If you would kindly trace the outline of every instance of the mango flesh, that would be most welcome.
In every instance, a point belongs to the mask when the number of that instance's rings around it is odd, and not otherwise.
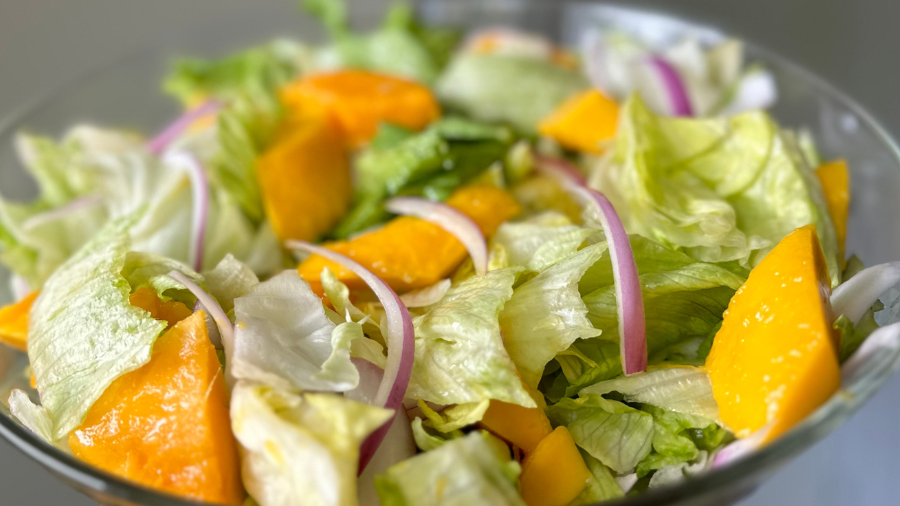
[[[159,298],[154,290],[143,286],[130,295],[129,303],[133,306],[138,307],[150,313],[151,317],[158,320],[163,320],[167,322],[169,328],[192,315],[192,311],[182,303],[173,300],[167,301],[163,301]]]
[[[0,309],[0,342],[22,351],[27,351],[28,325],[28,318],[30,310],[39,292],[34,292],[17,302],[6,306]]]
[[[380,277],[398,292],[429,286],[447,277],[467,256],[465,248],[455,237],[434,224],[413,217],[399,217],[392,220],[382,228],[350,240],[325,244],[327,248],[350,257]],[[518,202],[505,190],[486,184],[480,184],[462,187],[452,194],[446,203],[472,218],[486,236],[492,235],[502,223],[516,216],[521,211]],[[309,257],[298,266],[300,276],[316,287],[323,269],[326,265],[336,277],[353,289],[363,289],[366,285],[357,276],[345,268],[315,255]]]
[[[771,423],[768,439],[776,437],[800,421],[831,397],[840,387],[840,373],[835,330],[832,326],[834,319],[829,300],[831,289],[825,261],[814,227],[810,225],[796,230],[786,237],[752,270],[746,283],[736,292],[724,314],[723,324],[716,336],[706,364],[722,421],[741,438]]]
[[[354,148],[362,146],[374,137],[380,123],[385,122],[400,126],[410,130],[420,130],[439,117],[441,113],[439,104],[429,89],[417,83],[393,76],[358,70],[341,70],[306,77],[287,87],[282,92],[282,101],[291,109],[301,112],[310,107],[322,106],[336,119],[342,130],[348,146]]]
[[[541,408],[526,408],[518,405],[491,399],[489,408],[485,413],[480,423],[491,432],[512,444],[522,449],[527,455],[534,451],[540,442],[552,432],[552,428],[548,418]]]
[[[241,504],[244,499],[237,448],[230,426],[227,392],[218,358],[208,337],[204,312],[198,311],[158,338],[149,363],[115,380],[91,408],[83,424],[70,435],[68,444],[77,458],[117,475],[155,489],[216,504]]]
[[[531,454],[527,456],[522,466],[522,472],[520,476],[520,493],[527,506],[565,506],[575,499],[585,487],[591,475],[582,458],[568,430],[561,425],[543,439]]]
[[[332,228],[349,209],[352,193],[349,155],[344,146],[344,140],[337,124],[320,108],[306,110],[303,116],[294,117],[286,121],[270,147],[256,161],[256,171],[267,217],[279,239],[314,240]]]
[[[837,233],[838,243],[843,254],[845,250],[846,232],[850,197],[850,184],[848,168],[845,160],[837,160],[822,165],[816,170],[816,174],[822,186],[829,211]]]
[[[612,100],[606,97],[598,91],[592,89],[574,96],[562,104],[539,125],[539,133],[552,138],[566,148],[592,153],[602,153],[603,142],[611,140],[615,136],[618,119],[618,105]]]

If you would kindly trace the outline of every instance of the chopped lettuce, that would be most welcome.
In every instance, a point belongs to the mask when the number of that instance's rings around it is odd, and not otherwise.
[[[606,247],[604,242],[582,249],[567,259],[553,265],[515,289],[512,298],[505,305],[500,315],[500,323],[507,349],[524,382],[531,388],[537,387],[545,367],[558,353],[570,347],[577,339],[600,336],[600,331],[594,328],[587,316],[588,310],[581,298],[578,289],[579,280],[592,264],[599,259]]]
[[[219,303],[225,312],[230,312],[234,307],[235,299],[245,296],[259,283],[259,279],[250,267],[234,258],[231,254],[227,254],[214,269],[203,273],[207,290]]]
[[[32,418],[38,411],[47,416],[52,428],[49,433],[53,440],[61,439],[81,423],[92,405],[115,379],[142,366],[150,360],[152,345],[166,326],[165,322],[153,319],[149,314],[129,303],[130,288],[122,273],[130,243],[128,231],[137,219],[133,217],[114,220],[58,269],[47,281],[32,308],[29,320],[29,358],[38,389],[41,393],[42,409],[13,412],[20,419]]]
[[[411,423],[413,435],[417,446],[422,452],[433,450],[441,446],[449,441],[463,436],[462,432],[458,431],[451,431],[446,433],[442,433],[437,431],[431,431],[423,425],[423,420],[417,417]]]
[[[884,303],[877,301],[860,319],[855,325],[846,316],[842,315],[835,321],[834,326],[840,333],[840,345],[839,356],[841,362],[845,361],[853,354],[872,332],[879,328],[874,315],[878,312],[884,309]]]
[[[619,343],[602,339],[585,339],[577,341],[567,350],[557,355],[556,359],[560,364],[566,382],[564,395],[568,397],[576,395],[583,388],[601,381],[614,378],[622,374]]]
[[[547,408],[547,415],[554,426],[566,426],[576,444],[592,456],[619,474],[630,473],[640,461],[651,452],[654,433],[654,418],[648,413],[635,409],[616,401],[605,399],[598,395],[590,395],[576,399],[565,398],[558,403]]]
[[[436,85],[438,95],[450,108],[458,110],[477,120],[508,123],[521,132],[529,134],[535,133],[539,123],[569,97],[591,86],[580,72],[559,67],[549,62],[529,57],[466,53],[460,53],[452,60]]]
[[[502,245],[508,254],[511,265],[521,265],[532,271],[542,271],[575,253],[596,230],[573,225],[564,215],[547,211],[522,222],[509,222],[502,224],[492,239],[493,243]]]
[[[738,260],[748,266],[754,265],[789,232],[808,224],[815,224],[828,264],[833,285],[840,281],[838,249],[835,230],[828,211],[821,186],[805,161],[792,134],[781,130],[765,112],[752,112],[725,119],[699,119],[665,118],[653,115],[638,97],[632,97],[622,108],[614,155],[595,169],[591,184],[603,190],[616,206],[628,230],[673,247],[683,248],[693,257],[708,262]]]
[[[617,498],[624,496],[624,492],[617,482],[613,473],[608,467],[585,451],[580,449],[580,452],[591,474],[591,475],[585,488],[574,501],[572,501],[571,506],[586,505]]]
[[[525,506],[517,491],[516,480],[520,471],[519,464],[510,460],[507,446],[486,433],[474,432],[464,437],[448,441],[437,448],[392,466],[387,472],[376,477],[376,488],[383,506]]]
[[[242,450],[242,473],[244,486],[260,506],[289,506],[300,504],[338,506],[356,506],[359,447],[368,435],[393,417],[392,411],[350,400],[336,394],[308,393],[300,395],[292,392],[239,380],[231,395],[231,426]]]
[[[358,371],[350,360],[351,341],[364,336],[358,324],[352,322],[336,326],[327,316],[321,301],[295,270],[289,270],[257,285],[245,296],[235,299],[234,308],[236,322],[234,351],[227,364],[227,376],[239,379],[258,381],[274,387],[289,390],[296,388],[323,391],[345,391],[355,388],[359,381]]]
[[[428,307],[426,313],[413,319],[416,336],[416,349],[411,381],[407,395],[414,398],[446,405],[478,402],[493,399],[534,408],[534,401],[524,388],[516,373],[516,367],[505,349],[497,316],[513,294],[513,286],[520,269],[510,268],[491,271],[483,276],[474,276],[449,289],[440,302]]]

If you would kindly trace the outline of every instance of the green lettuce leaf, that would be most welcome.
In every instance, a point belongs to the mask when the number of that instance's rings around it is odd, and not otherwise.
[[[242,475],[245,488],[261,506],[292,506],[298,504],[326,504],[338,506],[356,506],[359,447],[368,435],[393,417],[392,411],[353,401],[335,394],[307,393],[302,395],[240,380],[232,391],[230,408],[232,429],[242,449]]]
[[[575,396],[583,388],[598,382],[614,378],[622,374],[619,343],[602,339],[585,339],[577,341],[565,352],[558,354],[556,359],[561,365],[566,364],[562,368],[566,383],[564,396],[569,397]]]
[[[580,452],[591,474],[586,487],[579,495],[576,499],[571,502],[570,506],[586,505],[617,498],[624,496],[624,492],[617,482],[613,473],[608,467],[585,451],[580,448]]]
[[[519,464],[510,460],[507,446],[485,433],[474,432],[464,437],[449,441],[437,448],[392,466],[383,474],[376,477],[376,488],[383,506],[525,506],[517,490],[516,480],[520,471]]]
[[[528,57],[461,53],[452,60],[436,85],[437,92],[441,100],[453,109],[458,110],[477,120],[508,123],[521,132],[531,134],[536,132],[538,124],[564,101],[576,93],[591,87],[581,72],[564,69],[548,62]]]
[[[513,294],[512,286],[520,270],[515,268],[491,271],[483,276],[474,276],[449,289],[440,302],[429,307],[425,313],[413,319],[416,335],[415,360],[407,396],[440,404],[461,404],[494,399],[533,408],[535,404],[516,374],[516,367],[505,349],[498,319],[501,310]]]
[[[630,407],[622,403],[602,398],[598,394],[576,399],[565,398],[556,404],[547,408],[547,415],[554,426],[566,426],[576,444],[592,456],[619,474],[630,473],[640,461],[651,452],[654,433],[654,421],[650,414]]]
[[[130,243],[128,232],[135,221],[133,217],[113,221],[65,263],[49,278],[31,310],[29,321],[29,357],[44,411],[52,424],[51,436],[53,440],[61,439],[81,423],[92,405],[116,378],[149,362],[153,343],[167,325],[129,303],[130,288],[122,273]]]
[[[781,130],[766,113],[757,111],[726,118],[706,119],[665,118],[653,115],[638,97],[631,97],[622,109],[614,156],[594,172],[592,183],[611,198],[629,231],[651,238],[668,246],[683,248],[694,257],[707,262],[738,260],[747,265],[754,265],[786,235],[802,225],[815,224],[827,260],[832,281],[835,286],[840,280],[838,249],[835,230],[828,213],[822,190],[812,170],[805,161],[792,133]]]
[[[875,320],[875,313],[884,309],[884,303],[877,301],[868,311],[863,314],[858,323],[854,325],[846,316],[842,315],[835,321],[834,326],[840,333],[840,350],[839,354],[841,362],[845,361],[853,354],[872,332],[879,328],[878,324]]]
[[[490,400],[455,405],[445,409],[440,414],[429,407],[427,403],[420,399],[418,403],[419,408],[427,419],[424,424],[444,434],[452,434],[467,426],[469,426],[481,421],[490,404]]]
[[[600,331],[594,328],[587,317],[588,310],[581,298],[578,289],[579,280],[591,265],[599,259],[606,247],[605,242],[584,248],[567,259],[553,265],[518,287],[500,315],[500,323],[506,347],[524,382],[532,389],[538,385],[545,367],[558,353],[570,347],[577,339],[600,336]]]
[[[434,450],[449,441],[463,436],[462,432],[458,431],[452,431],[447,433],[443,433],[435,431],[431,431],[423,425],[423,420],[417,417],[411,423],[413,435],[417,446],[422,452]]]
[[[590,236],[598,231],[572,224],[564,215],[552,212],[542,213],[520,222],[509,222],[502,224],[492,239],[493,243],[501,245],[505,248],[511,264],[524,266],[528,269],[539,272],[572,255],[581,247]]]
[[[228,254],[211,270],[203,273],[207,290],[219,303],[226,312],[232,311],[235,299],[245,296],[259,283],[259,279],[250,267]]]

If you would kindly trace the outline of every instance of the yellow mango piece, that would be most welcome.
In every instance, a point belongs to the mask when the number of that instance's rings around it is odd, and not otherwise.
[[[316,74],[301,79],[282,90],[281,99],[288,107],[301,113],[309,107],[324,106],[333,116],[341,127],[349,147],[356,148],[365,144],[375,136],[379,123],[386,122],[412,130],[420,130],[439,117],[441,113],[439,104],[427,87],[398,77],[359,70],[340,70],[333,72]]]
[[[281,239],[314,240],[332,228],[348,210],[352,195],[352,188],[349,156],[343,145],[343,139],[337,124],[322,110],[306,110],[306,115],[288,120],[268,150],[257,160],[256,170],[266,214],[277,236]]]
[[[705,365],[710,377],[714,396],[719,406],[721,419],[739,437],[744,437],[772,422],[768,440],[786,431],[831,397],[840,386],[840,372],[833,313],[829,301],[831,290],[826,264],[814,227],[810,225],[798,229],[787,236],[752,270],[748,279],[732,298]]]
[[[138,307],[150,313],[152,318],[166,321],[169,328],[192,315],[191,309],[187,308],[183,303],[171,300],[169,301],[163,301],[159,298],[154,290],[143,286],[131,294],[129,302],[133,306]]]
[[[540,442],[552,432],[552,427],[544,411],[539,408],[526,408],[518,405],[491,399],[489,408],[485,413],[480,423],[491,432],[512,444],[522,449],[527,455],[534,451]]]
[[[245,496],[241,483],[237,446],[231,431],[227,391],[216,352],[208,337],[204,312],[198,311],[157,339],[150,363],[115,380],[91,408],[83,424],[70,435],[68,442],[75,457],[109,472],[152,488],[206,502],[218,504],[242,504]]]
[[[552,138],[566,148],[592,153],[602,153],[602,142],[610,140],[615,136],[618,119],[618,105],[612,100],[606,97],[597,90],[591,89],[572,97],[561,105],[539,124],[539,133]]]
[[[837,233],[838,243],[843,254],[845,246],[847,222],[850,197],[850,181],[848,168],[845,160],[837,160],[822,165],[816,170],[816,174],[823,188],[829,211]]]
[[[0,309],[0,342],[22,351],[27,351],[28,325],[28,319],[30,310],[39,292],[33,292],[18,302],[8,305]]]
[[[326,244],[327,248],[350,257],[380,277],[396,290],[402,292],[431,285],[447,277],[467,256],[464,246],[452,235],[432,223],[413,217],[399,217],[392,220],[379,230],[362,235],[354,239]],[[502,223],[519,214],[520,207],[517,201],[505,190],[485,184],[462,187],[452,194],[446,203],[467,215],[478,225],[486,236],[492,235]],[[321,293],[318,282],[323,268],[327,266],[336,277],[351,288],[360,289],[366,286],[357,276],[344,267],[314,255],[308,258],[298,266],[299,274]]]
[[[568,430],[561,425],[554,430],[538,444],[535,450],[524,460],[520,477],[520,494],[527,506],[565,506],[577,497],[585,487],[591,475],[580,454]]]

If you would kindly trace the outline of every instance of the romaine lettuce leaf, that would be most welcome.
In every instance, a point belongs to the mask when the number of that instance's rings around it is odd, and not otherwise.
[[[428,307],[426,313],[413,319],[416,336],[415,360],[407,396],[444,405],[470,403],[493,399],[533,408],[535,404],[516,374],[516,367],[505,349],[498,319],[501,310],[513,294],[513,286],[520,268],[489,271],[485,276],[474,276],[449,289],[440,302]]]
[[[392,466],[387,472],[376,477],[376,488],[383,506],[525,506],[517,491],[516,480],[520,471],[519,464],[510,460],[507,446],[486,433],[474,432],[464,437],[449,441],[437,448]]]
[[[292,506],[299,504],[322,506],[356,506],[359,447],[368,435],[393,417],[392,411],[350,400],[336,394],[308,393],[300,395],[287,391],[239,380],[231,395],[231,425],[242,450],[242,473],[244,486],[260,506]]]
[[[738,260],[749,266],[754,265],[787,234],[804,225],[815,224],[825,254],[833,285],[840,281],[837,240],[821,187],[804,159],[793,134],[781,130],[765,112],[751,112],[729,118],[707,119],[664,118],[653,115],[638,97],[632,97],[622,108],[614,155],[593,172],[592,185],[604,191],[619,211],[628,230],[673,247],[684,248],[691,256],[707,262]]]
[[[619,474],[630,473],[640,461],[650,453],[654,434],[654,421],[650,414],[630,407],[620,402],[605,399],[598,395],[591,395],[575,399],[566,398],[545,410],[553,426],[566,426],[576,444],[592,456]]]
[[[578,289],[579,280],[592,264],[599,259],[606,247],[605,242],[584,248],[567,259],[553,265],[515,289],[512,298],[505,305],[500,315],[500,323],[506,347],[525,384],[532,388],[537,387],[545,367],[558,353],[568,348],[576,340],[600,335],[587,318],[588,309],[581,299]]]

